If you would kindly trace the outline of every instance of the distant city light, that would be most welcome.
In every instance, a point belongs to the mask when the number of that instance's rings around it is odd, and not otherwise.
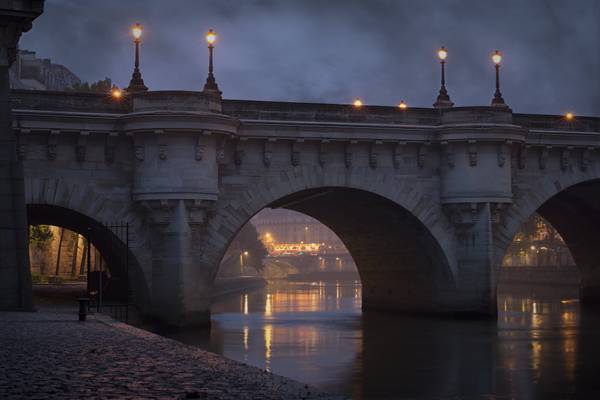
[[[574,114],[571,112],[567,112],[565,115],[565,119],[569,121],[572,121],[574,118]]]
[[[353,103],[354,106],[358,108],[363,106],[363,103],[359,97],[356,97]]]
[[[398,106],[401,110],[402,108],[402,110],[407,109],[408,106],[407,105],[404,101],[401,101]]]

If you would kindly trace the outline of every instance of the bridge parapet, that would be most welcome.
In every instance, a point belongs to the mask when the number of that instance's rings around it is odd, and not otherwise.
[[[600,133],[600,118],[594,117],[577,116],[571,121],[565,119],[564,116],[535,114],[519,114],[515,113],[513,116],[514,123],[530,130],[531,131],[536,131],[541,130],[553,132],[591,132]]]
[[[132,112],[157,111],[181,111],[204,112],[221,112],[221,101],[219,97],[211,96],[202,92],[184,91],[149,91],[132,94]]]
[[[109,113],[123,114],[131,111],[131,102],[127,97],[120,101],[114,101],[109,94],[68,91],[63,92],[59,91],[12,90],[11,95],[12,109],[18,110],[55,111],[89,113],[98,113],[96,114]]]
[[[358,108],[351,105],[339,104],[305,103],[264,101],[233,100],[223,100],[223,113],[242,120],[277,121],[320,122],[345,123],[356,123],[406,125],[439,125],[441,113],[437,109],[419,108],[401,109],[397,107],[383,106],[365,106]]]
[[[442,111],[442,117],[440,123],[445,125],[454,124],[512,124],[512,112],[508,108],[489,107],[456,107],[444,109]]]

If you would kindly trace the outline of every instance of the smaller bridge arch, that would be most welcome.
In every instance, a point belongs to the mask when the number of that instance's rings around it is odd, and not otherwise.
[[[518,198],[517,202],[508,211],[506,224],[496,231],[495,235],[496,257],[495,263],[499,268],[513,238],[520,227],[532,214],[537,213],[551,224],[560,234],[569,250],[581,275],[580,292],[580,298],[582,302],[600,302],[600,247],[598,241],[600,237],[600,175],[593,173],[573,175],[552,181],[548,179],[541,179],[531,185],[531,189]]]
[[[125,241],[104,225],[107,224],[129,222],[130,239],[143,237],[139,232],[140,219],[136,214],[130,212],[128,203],[110,200],[104,195],[95,191],[92,187],[59,179],[26,179],[26,199],[28,225],[52,225],[68,229],[85,236],[100,253],[105,261],[113,280],[113,284],[122,285],[114,290],[123,294],[127,289],[133,296],[134,301],[144,313],[151,303],[151,294],[142,262],[144,251],[134,248],[127,248]],[[128,283],[130,288],[121,288]]]

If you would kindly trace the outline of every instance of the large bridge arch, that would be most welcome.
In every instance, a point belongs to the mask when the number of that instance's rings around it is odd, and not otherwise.
[[[442,212],[430,182],[414,178],[405,178],[392,174],[375,173],[368,168],[349,171],[345,168],[331,168],[324,172],[317,168],[299,167],[291,170],[285,170],[256,179],[247,179],[245,184],[225,188],[208,223],[206,234],[207,240],[202,252],[202,262],[211,272],[210,280],[214,279],[220,261],[239,229],[261,210],[267,207],[280,207],[295,210],[316,218],[334,231],[346,245],[356,262],[364,287],[363,308],[441,312],[456,305],[448,301],[447,295],[455,291],[456,264],[453,229]]]
[[[545,219],[559,232],[570,251],[581,274],[580,296],[583,302],[600,301],[600,171],[593,170],[572,174],[564,174],[559,177],[545,176],[528,179],[525,186],[529,189],[516,193],[515,201],[505,214],[505,223],[496,230],[494,235],[496,268],[500,268],[503,259],[513,238],[523,223],[536,212]]]
[[[86,236],[106,261],[111,274],[123,282],[128,282],[136,304],[144,311],[149,307],[151,300],[150,287],[143,269],[144,252],[137,248],[143,243],[140,226],[141,221],[137,215],[129,210],[128,204],[109,199],[106,195],[99,193],[91,186],[73,183],[60,179],[25,179],[25,193],[28,225],[53,225],[65,228]],[[106,228],[105,223],[129,222],[130,247],[128,249],[122,239]],[[126,268],[125,253],[127,253],[128,275],[126,280]],[[137,247],[130,244],[138,242]]]

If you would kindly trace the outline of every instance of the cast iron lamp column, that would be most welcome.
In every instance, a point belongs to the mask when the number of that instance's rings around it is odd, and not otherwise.
[[[136,92],[147,91],[148,89],[144,84],[139,67],[140,54],[139,49],[141,41],[141,37],[143,32],[142,26],[138,23],[137,23],[132,27],[131,31],[134,38],[135,48],[135,60],[134,69],[131,80],[129,86],[126,90],[128,92]]]
[[[492,60],[495,65],[495,75],[496,83],[495,81],[496,89],[491,104],[494,107],[509,108],[505,103],[500,90],[500,80],[499,76],[500,64],[502,60],[502,55],[497,49],[492,56]]]
[[[209,54],[209,63],[208,76],[205,84],[203,90],[204,93],[219,97],[220,97],[222,93],[219,89],[213,74],[213,59],[214,43],[216,42],[217,38],[216,32],[211,28],[207,33],[205,37],[208,44]]]
[[[448,52],[443,45],[438,51],[438,56],[440,60],[441,68],[441,87],[436,101],[434,104],[434,108],[450,108],[455,104],[451,101],[445,86],[445,65]]]

